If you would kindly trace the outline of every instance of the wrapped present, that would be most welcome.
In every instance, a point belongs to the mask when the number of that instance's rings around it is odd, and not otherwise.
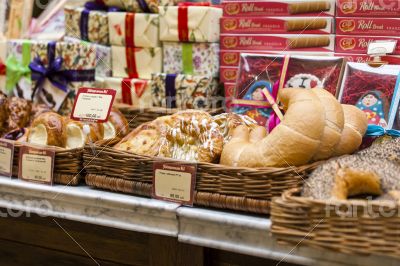
[[[153,74],[152,81],[152,98],[153,106],[160,107],[186,109],[208,109],[215,108],[219,100],[217,96],[219,91],[219,88],[217,79],[207,76],[198,76],[179,74],[170,74],[161,73],[157,74]]]
[[[140,78],[143,79],[151,79],[152,73],[157,73],[161,72],[162,68],[162,48],[142,48],[132,47],[112,46],[112,66],[113,76],[118,77]]]
[[[107,12],[101,11],[96,10],[96,8],[92,8],[89,1],[84,7],[74,7],[66,6],[64,10],[65,16],[65,20],[66,36],[67,36],[84,40],[105,45],[109,45],[109,36],[108,19]]]
[[[93,45],[78,43],[56,42],[37,42],[22,40],[14,40],[8,42],[8,56],[6,62],[7,69],[6,74],[6,89],[19,97],[31,100],[35,102],[47,104],[51,108],[67,113],[72,109],[72,105],[76,90],[81,87],[89,87],[93,86],[95,78],[96,54],[96,49]]]
[[[117,7],[130,12],[141,13],[158,13],[159,9],[159,6],[164,6],[175,5],[180,0],[98,0],[95,2],[101,3],[108,6]]]
[[[94,45],[96,48],[96,70],[95,68],[96,74],[96,78],[99,77],[108,77],[112,76],[111,55],[111,47],[98,44],[91,44],[87,42],[74,38],[65,36],[67,37],[64,37],[64,41],[69,42],[80,42],[84,44],[90,45]]]
[[[219,43],[189,43],[167,42],[163,42],[163,72],[170,74],[178,73],[194,75],[203,75],[217,77],[219,76]]]
[[[6,93],[5,87],[6,77],[6,59],[7,45],[6,41],[0,41],[0,92]]]
[[[131,13],[117,12],[109,12],[108,15],[109,24],[110,40],[111,45],[127,46],[134,47],[160,47],[159,36],[159,21],[158,14]]]
[[[122,103],[134,106],[140,108],[147,108],[152,107],[151,87],[152,81],[150,80],[136,79],[122,78],[108,77],[103,79],[103,88],[108,88],[116,90],[115,103]]]
[[[220,19],[222,16],[222,9],[216,7],[204,6],[196,6],[196,3],[182,3],[178,6],[170,6],[159,9],[160,19],[160,41],[201,42],[218,42],[220,33]],[[198,3],[202,5],[206,3]]]

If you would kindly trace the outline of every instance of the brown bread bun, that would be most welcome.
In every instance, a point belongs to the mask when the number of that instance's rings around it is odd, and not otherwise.
[[[125,117],[120,111],[116,109],[112,109],[109,117],[108,122],[107,122],[103,124],[104,128],[104,139],[112,139],[116,137],[122,138],[126,136],[129,132],[129,127],[128,122]]]
[[[27,140],[28,143],[61,147],[65,147],[66,141],[66,131],[65,122],[63,117],[56,113],[48,112],[40,115],[33,121],[28,133]]]

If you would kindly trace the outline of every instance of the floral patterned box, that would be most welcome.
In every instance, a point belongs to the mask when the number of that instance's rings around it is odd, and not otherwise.
[[[181,74],[203,75],[217,77],[219,76],[219,43],[188,43],[168,42],[164,42],[163,47],[163,68],[165,73],[172,74],[183,73]]]
[[[116,94],[115,103],[122,103],[134,106],[140,108],[147,108],[152,107],[151,87],[152,81],[150,80],[136,79],[122,78],[108,77],[103,79],[102,88],[108,88],[116,90]]]
[[[49,107],[67,114],[71,111],[76,89],[83,87],[93,87],[95,79],[96,55],[96,47],[89,44],[61,42],[52,42],[20,40],[13,40],[8,42],[7,49],[7,56],[6,87],[7,91],[19,97],[31,100],[35,102],[47,104]]]
[[[160,41],[203,42],[219,42],[220,28],[220,19],[222,16],[222,10],[221,8],[206,6],[170,6],[166,7],[160,8],[159,12],[160,16]]]
[[[91,42],[105,45],[109,45],[109,36],[108,19],[107,12],[99,11],[89,11],[82,7],[75,7],[67,6],[64,8],[65,18],[65,26],[66,36],[80,39]]]
[[[112,46],[112,64],[113,76],[118,77],[124,77],[146,79],[151,79],[152,73],[160,73],[162,70],[162,48],[140,48],[134,47]]]
[[[159,34],[159,18],[158,14],[132,13],[118,12],[109,12],[108,15],[109,24],[110,40],[111,45],[125,46],[138,47],[160,47]]]
[[[217,107],[221,100],[218,96],[219,88],[218,80],[208,76],[199,76],[179,74],[170,74],[160,73],[158,74],[153,74],[152,79],[152,101],[154,107],[179,108],[180,109],[213,109]]]
[[[158,13],[159,9],[160,6],[164,6],[175,5],[180,1],[178,0],[98,0],[98,2],[101,2],[108,6],[115,7],[125,10],[129,12],[140,13]]]

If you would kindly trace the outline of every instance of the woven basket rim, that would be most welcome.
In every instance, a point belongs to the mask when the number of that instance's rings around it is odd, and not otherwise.
[[[20,142],[11,140],[12,143],[13,141],[14,147],[15,147],[19,148],[25,145],[29,146],[36,147],[40,148],[41,147],[45,149],[54,149],[55,152],[71,152],[69,153],[81,152],[83,151],[85,147],[69,149],[64,148],[55,146],[42,146],[29,143],[25,142]]]
[[[192,109],[185,109],[187,110],[177,108],[159,107],[149,107],[145,108],[135,107],[127,104],[121,103],[116,103],[114,106],[118,109],[123,109],[133,111],[141,111],[139,110],[147,111],[165,113],[173,113],[181,111],[194,110]],[[201,111],[210,112],[215,112],[220,111],[225,109],[223,107],[219,107],[217,108],[211,108],[201,109]]]

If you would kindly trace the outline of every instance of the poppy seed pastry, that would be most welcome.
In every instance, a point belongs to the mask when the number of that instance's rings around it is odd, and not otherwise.
[[[389,160],[394,162],[400,165],[400,138],[394,138],[392,139],[383,140],[377,139],[380,141],[375,141],[372,146],[363,150],[362,150],[357,153],[361,156],[367,156],[377,158],[383,160]]]

